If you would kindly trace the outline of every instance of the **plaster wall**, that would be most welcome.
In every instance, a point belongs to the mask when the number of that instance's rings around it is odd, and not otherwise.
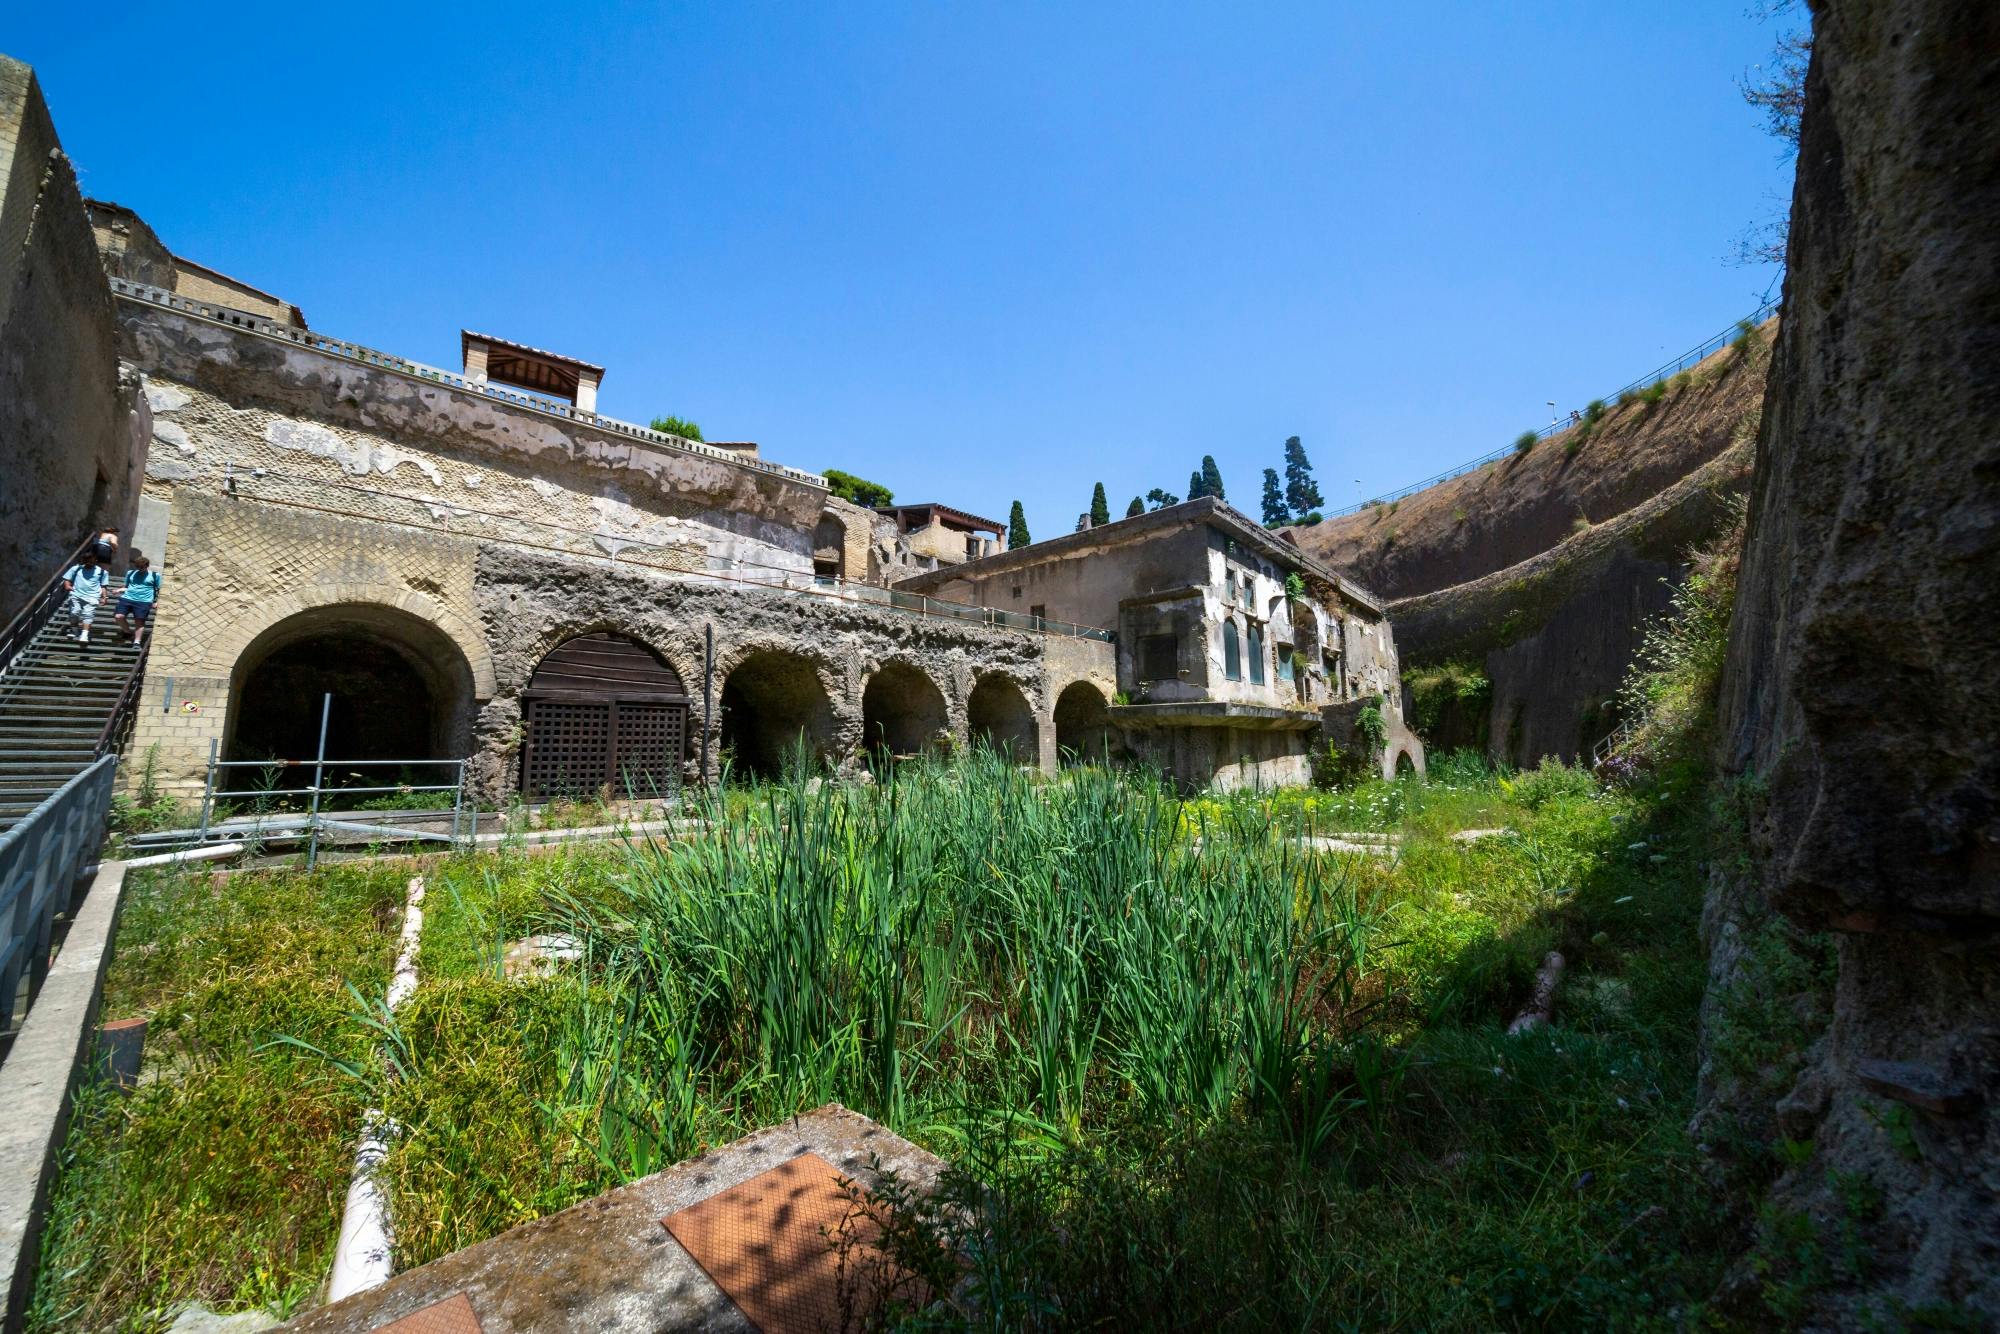
[[[136,386],[121,376],[110,300],[71,164],[56,148],[46,110],[27,68],[0,58],[0,137],[12,136],[0,218],[0,323],[0,619],[10,616],[55,571],[92,527],[115,525],[129,532],[136,507],[147,432],[142,411],[135,415]]]
[[[289,474],[303,461],[319,457],[352,478],[392,478],[418,499],[479,509],[489,482],[535,513],[579,520],[608,543],[658,542],[671,548],[698,540],[710,559],[809,574],[812,534],[827,498],[823,487],[743,460],[661,446],[459,389],[132,299],[118,300],[124,354],[150,378],[188,395],[191,421],[175,423],[188,438],[168,441],[181,474],[154,473],[169,483],[215,475],[234,449],[247,450],[243,462],[282,460]],[[265,413],[234,423],[227,413]]]

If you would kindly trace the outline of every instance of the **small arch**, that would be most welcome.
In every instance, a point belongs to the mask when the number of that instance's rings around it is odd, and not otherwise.
[[[1397,752],[1394,763],[1394,771],[1398,777],[1415,773],[1415,763],[1410,753],[1406,748]]]
[[[992,674],[979,680],[970,693],[967,706],[970,737],[974,744],[983,743],[1019,762],[1033,762],[1038,754],[1038,731],[1032,706],[1018,685],[1004,675]]]
[[[475,685],[473,670],[455,639],[434,624],[393,606],[345,601],[299,611],[269,625],[242,645],[230,667],[231,690],[224,730],[225,760],[309,759],[318,752],[323,699],[332,695],[326,714],[326,755],[335,761],[438,760],[464,757],[470,744]],[[372,764],[365,770],[331,775],[330,783],[344,786],[377,786],[401,776]],[[305,786],[312,770],[292,767],[277,777],[282,786]],[[427,770],[416,781],[443,781]]]
[[[1240,636],[1234,620],[1230,619],[1223,623],[1224,674],[1228,680],[1241,680],[1242,670]]]
[[[724,677],[720,694],[721,744],[730,753],[735,771],[763,778],[779,777],[802,744],[809,758],[824,760],[831,755],[835,736],[834,709],[813,662],[796,654],[776,649],[757,649],[742,657]]]
[[[678,672],[648,647],[629,636],[602,630],[565,639],[541,659],[523,693],[525,736],[522,757],[522,790],[531,801],[608,789],[614,795],[654,796],[678,786],[689,740],[689,698]]]
[[[916,755],[934,748],[948,724],[944,694],[927,675],[906,663],[891,660],[869,676],[862,697],[864,747],[871,752],[880,749],[895,757]]]
[[[1086,681],[1076,681],[1065,687],[1058,697],[1054,711],[1054,720],[1059,764],[1103,762],[1106,758],[1110,739],[1110,727],[1107,698],[1096,686]]]

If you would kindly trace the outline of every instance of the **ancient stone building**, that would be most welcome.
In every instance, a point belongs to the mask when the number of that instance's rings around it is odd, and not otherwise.
[[[1116,631],[1117,696],[1100,721],[1103,743],[1191,786],[1265,786],[1306,781],[1324,730],[1373,705],[1383,720],[1385,773],[1423,765],[1422,744],[1404,727],[1393,638],[1376,598],[1216,499],[1205,497],[900,581],[897,588],[1024,614],[1036,622],[1080,622]]]

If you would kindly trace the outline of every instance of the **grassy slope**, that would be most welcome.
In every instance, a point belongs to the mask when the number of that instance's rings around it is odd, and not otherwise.
[[[1386,505],[1291,531],[1304,549],[1344,570],[1387,599],[1405,598],[1476,579],[1553,548],[1571,534],[1579,517],[1598,525],[1651,497],[1721,453],[1731,442],[1736,423],[1760,404],[1775,320],[1762,328],[1754,355],[1746,360],[1726,348],[1695,368],[1686,387],[1671,390],[1659,404],[1612,407],[1582,445],[1570,450],[1579,433],[1573,430],[1540,442],[1525,456],[1510,457]]]
[[[955,991],[908,995],[900,1093],[837,1030],[806,1069],[771,1062],[786,1032],[762,1030],[757,993],[739,978],[701,1009],[694,1077],[645,1072],[646,1106],[618,1101],[603,1055],[660,994],[619,984],[610,949],[652,928],[624,890],[660,886],[661,859],[625,865],[613,854],[458,862],[431,875],[421,987],[401,1019],[403,1079],[352,1081],[298,1049],[259,1045],[289,1032],[363,1060],[370,1046],[344,982],[380,996],[405,874],[335,872],[154,882],[138,890],[113,963],[111,1014],[148,1010],[184,1070],[122,1103],[96,1096],[72,1139],[37,1305],[36,1328],[142,1328],[174,1299],[288,1307],[309,1299],[324,1272],[362,1103],[378,1095],[406,1130],[392,1167],[402,1263],[419,1263],[829,1095],[881,1116],[1002,1186],[993,1223],[1015,1242],[986,1296],[1016,1312],[1051,1301],[1067,1322],[1103,1317],[1239,1327],[1340,1320],[1366,1325],[1624,1323],[1695,1299],[1717,1270],[1725,1243],[1701,1197],[1682,1127],[1692,1101],[1698,891],[1678,807],[1601,794],[1559,771],[1506,784],[1461,773],[1457,785],[1373,784],[1350,793],[1237,798],[1174,809],[1162,836],[1205,845],[1158,911],[1185,926],[1187,896],[1226,865],[1274,827],[1401,829],[1402,858],[1315,863],[1373,925],[1350,989],[1327,995],[1274,1095],[1227,1057],[1221,1101],[1148,1100],[1134,1083],[1176,1078],[1175,1043],[1134,1046],[1109,1029],[1082,1083],[1040,1081],[1025,1005],[1046,972],[962,953],[946,960]],[[499,981],[496,944],[556,921],[596,929],[597,985]],[[1500,1033],[1551,944],[1573,957],[1561,1029],[1513,1040]],[[1023,868],[1118,857],[1109,820],[1091,847],[1030,849]],[[1127,956],[1102,938],[1104,967],[1152,966],[1144,937]],[[1499,823],[1518,833],[1467,846],[1450,832]],[[739,929],[743,915],[681,924],[679,935]],[[911,867],[950,864],[950,849],[911,845]],[[1112,988],[1094,1009],[1119,1015],[1136,994]],[[1051,1245],[1056,1236],[1095,1236],[1099,1246]],[[996,1131],[1002,1108],[1032,1119]]]

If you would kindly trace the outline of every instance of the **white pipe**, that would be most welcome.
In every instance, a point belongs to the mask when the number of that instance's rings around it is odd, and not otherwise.
[[[328,1300],[334,1302],[384,1283],[393,1273],[392,1230],[387,1194],[377,1176],[398,1129],[379,1108],[367,1110],[348,1190],[329,1283]],[[423,920],[424,879],[420,875],[409,882],[398,957],[384,1006],[391,1015],[414,990],[418,981],[416,965]]]
[[[189,849],[177,852],[151,855],[128,860],[124,863],[127,869],[141,868],[193,861],[217,860],[237,855],[245,851],[246,845],[242,843],[226,843],[205,847]]]

